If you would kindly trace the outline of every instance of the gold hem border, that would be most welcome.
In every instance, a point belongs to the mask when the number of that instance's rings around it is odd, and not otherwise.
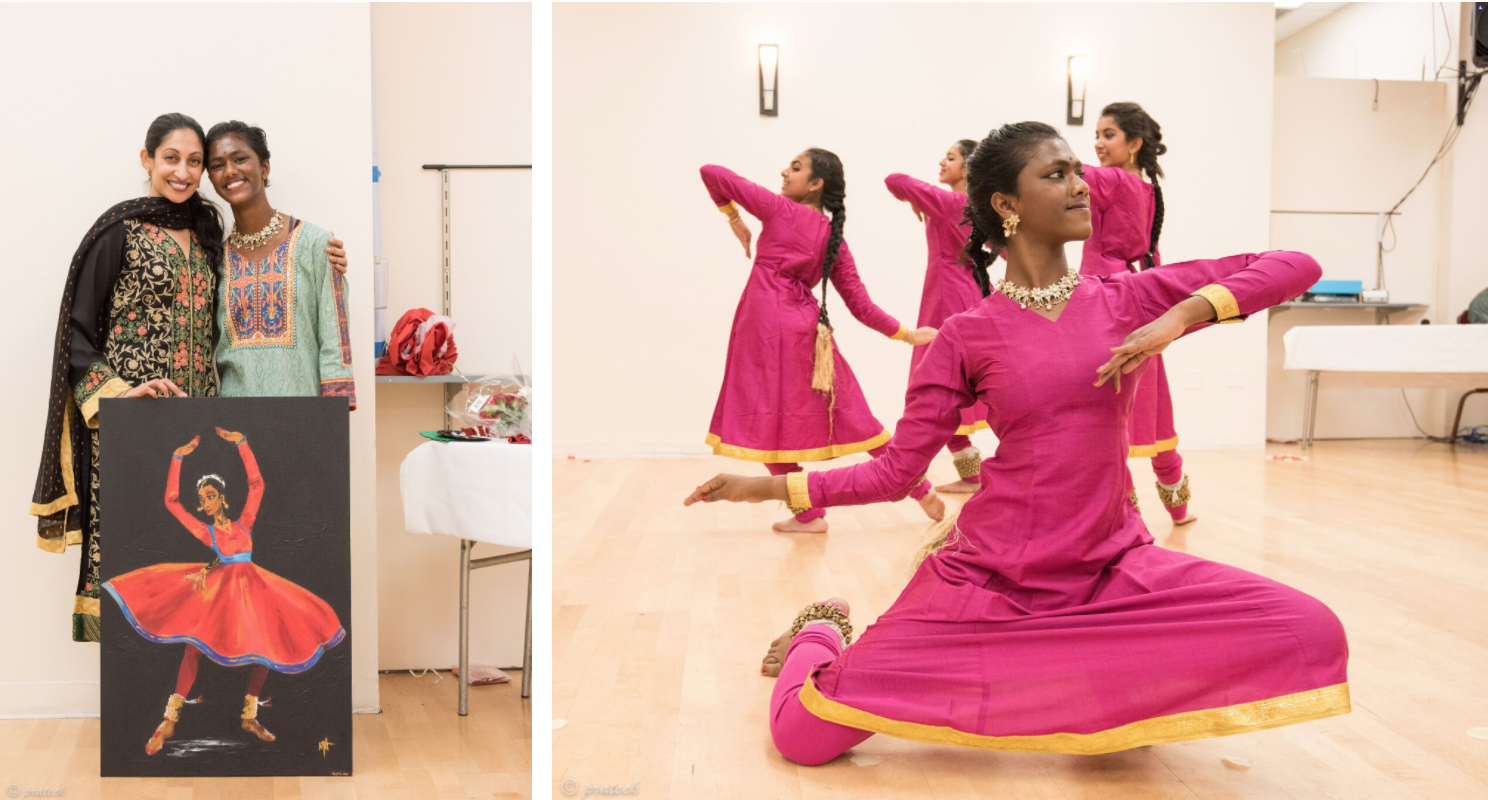
[[[885,429],[880,435],[862,442],[834,445],[828,447],[803,450],[791,450],[771,451],[750,449],[725,443],[715,434],[709,433],[704,441],[713,449],[714,454],[742,460],[760,463],[793,463],[823,461],[871,450],[888,443],[892,434]]]
[[[989,429],[990,425],[984,421],[978,421],[972,424],[960,426],[954,435],[966,436],[981,430]]]
[[[1060,733],[1025,736],[991,736],[968,733],[944,726],[928,725],[885,718],[838,703],[823,696],[809,677],[798,696],[811,714],[829,722],[909,740],[989,750],[1094,755],[1120,751],[1137,747],[1252,732],[1344,714],[1352,710],[1347,683],[1231,706],[1186,712],[1147,719],[1089,734]]]
[[[60,435],[59,458],[60,470],[64,485],[64,495],[46,504],[32,503],[29,513],[34,516],[46,516],[79,504],[74,482],[70,422],[72,409],[76,406],[72,391],[68,391],[63,410],[62,430]],[[56,550],[40,545],[43,539],[39,535],[38,544],[42,549],[54,552],[65,552],[65,547],[61,550]],[[81,532],[77,531],[77,534],[81,542]]]
[[[1170,439],[1161,440],[1149,445],[1135,445],[1129,446],[1128,458],[1152,458],[1161,453],[1176,450],[1180,439],[1176,436]]]

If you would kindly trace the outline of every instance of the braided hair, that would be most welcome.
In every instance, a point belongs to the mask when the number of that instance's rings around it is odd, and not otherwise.
[[[845,224],[845,180],[842,162],[836,154],[820,148],[808,148],[805,152],[810,156],[811,178],[823,180],[820,200],[822,208],[830,217],[830,234],[825,253],[822,271],[819,323],[830,328],[827,306],[828,282],[843,239],[843,231]]]
[[[1158,162],[1158,157],[1166,153],[1167,149],[1163,142],[1160,126],[1139,104],[1131,102],[1115,102],[1104,107],[1100,116],[1112,118],[1128,140],[1139,138],[1144,142],[1136,155],[1137,165],[1147,176],[1153,186],[1155,207],[1148,251],[1143,258],[1144,268],[1149,269],[1155,266],[1154,255],[1157,249],[1165,213],[1163,194],[1157,179],[1165,174]]]
[[[211,266],[215,269],[222,263],[224,231],[219,209],[204,198],[199,188],[184,203],[191,215],[193,232],[199,244],[205,252]],[[148,128],[144,147],[152,159],[165,138],[171,133],[180,129],[187,129],[194,132],[202,143],[204,159],[207,148],[207,138],[200,125],[191,117],[178,113],[169,113],[157,117]]]
[[[1052,126],[1039,122],[1021,122],[1002,126],[992,131],[978,144],[966,163],[968,199],[963,220],[971,226],[970,238],[962,252],[962,259],[970,263],[974,277],[984,298],[992,292],[988,265],[1007,243],[999,215],[992,209],[991,198],[996,193],[1016,197],[1019,175],[1027,164],[1033,150],[1044,141],[1063,138]]]

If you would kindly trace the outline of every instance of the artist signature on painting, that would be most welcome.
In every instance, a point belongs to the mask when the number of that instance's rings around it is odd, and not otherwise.
[[[6,796],[11,798],[22,797],[62,797],[66,795],[66,786],[55,789],[48,788],[40,789],[27,788],[23,790],[17,785],[12,784],[7,786],[5,792]]]

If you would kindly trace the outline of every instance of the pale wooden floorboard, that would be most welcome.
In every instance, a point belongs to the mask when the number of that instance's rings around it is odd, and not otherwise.
[[[0,794],[11,784],[24,789],[66,789],[66,798],[94,800],[394,800],[476,798],[506,800],[531,797],[531,703],[520,698],[519,671],[508,684],[470,688],[468,717],[457,716],[457,680],[447,672],[440,681],[432,672],[420,678],[396,672],[379,676],[383,714],[360,714],[353,716],[354,758],[352,777],[202,778],[100,778],[99,719],[0,720]]]
[[[1350,638],[1353,714],[1254,734],[1087,757],[983,752],[875,737],[827,766],[803,769],[781,759],[769,742],[766,708],[772,682],[756,671],[766,646],[806,603],[834,594],[849,598],[859,630],[887,608],[908,578],[908,556],[927,523],[914,502],[831,510],[827,536],[773,534],[768,526],[787,514],[778,504],[681,507],[681,499],[698,483],[720,471],[762,475],[761,467],[725,459],[561,460],[555,463],[554,714],[569,723],[554,733],[553,796],[571,779],[578,787],[638,784],[642,797],[729,798],[1001,797],[1014,798],[1302,798],[1488,797],[1488,742],[1467,737],[1468,728],[1488,725],[1488,450],[1411,441],[1321,442],[1306,462],[1271,461],[1260,451],[1184,453],[1200,521],[1174,530],[1160,505],[1146,461],[1131,462],[1144,515],[1160,545],[1259,572],[1319,597],[1341,616]],[[939,483],[953,479],[949,458],[940,457],[930,476]],[[1250,771],[1229,770],[1220,760],[1228,755],[1251,760]],[[855,766],[853,754],[882,759],[877,766]],[[1295,447],[1271,446],[1270,453],[1296,452]]]

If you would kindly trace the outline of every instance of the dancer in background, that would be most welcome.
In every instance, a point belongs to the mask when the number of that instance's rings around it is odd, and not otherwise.
[[[843,237],[845,182],[841,160],[829,151],[813,148],[796,155],[782,172],[781,194],[776,194],[724,168],[712,165],[701,168],[702,181],[750,256],[752,233],[739,216],[739,206],[763,224],[751,272],[733,321],[724,378],[707,439],[715,454],[765,464],[772,476],[801,472],[800,462],[823,461],[859,452],[881,453],[891,434],[874,417],[854,376],[832,340],[826,301],[826,284],[829,279],[856,319],[888,337],[919,345],[931,341],[934,329],[909,330],[873,303],[858,276],[850,250]],[[822,509],[792,508],[793,518],[774,525],[779,532],[826,532],[827,526]],[[912,493],[932,519],[941,519],[944,505],[923,475]],[[820,304],[811,292],[819,281],[823,285]]]
[[[1097,124],[1095,150],[1102,166],[1086,169],[1084,177],[1090,188],[1092,236],[1084,242],[1081,275],[1107,277],[1125,272],[1151,269],[1161,264],[1158,246],[1164,215],[1163,197],[1158,179],[1164,175],[1157,158],[1166,152],[1159,125],[1137,103],[1121,102],[1106,105]],[[1169,387],[1161,354],[1153,354],[1144,379],[1130,384],[1136,398],[1129,421],[1130,443],[1129,457],[1150,457],[1162,502],[1176,525],[1185,525],[1198,519],[1187,511],[1190,494],[1189,477],[1183,473]]]
[[[962,251],[970,233],[970,227],[963,219],[966,200],[965,160],[971,156],[977,141],[964,138],[953,144],[940,162],[939,182],[950,188],[943,189],[903,174],[892,174],[884,181],[893,197],[910,204],[916,216],[925,223],[928,258],[918,319],[919,327],[938,327],[952,315],[966,311],[981,301],[982,296]],[[974,431],[987,428],[985,407],[976,405],[963,411],[962,423],[948,444],[959,476],[956,482],[936,487],[940,493],[972,493],[980,484],[981,456],[968,437]],[[927,351],[926,346],[916,346],[911,354],[911,376]]]
[[[1092,754],[1253,731],[1348,713],[1347,646],[1341,622],[1322,602],[1268,578],[1156,546],[1132,500],[1126,428],[1134,397],[1120,385],[1140,379],[1150,354],[1208,323],[1239,319],[1300,295],[1321,275],[1317,261],[1302,253],[1276,252],[1191,262],[1173,268],[1083,278],[1067,264],[1064,244],[1091,236],[1089,197],[1079,161],[1052,126],[1029,121],[1002,127],[980,143],[969,162],[968,213],[974,227],[966,249],[985,293],[991,254],[1003,250],[1008,266],[994,296],[945,322],[913,378],[907,408],[885,455],[866,464],[781,477],[715,476],[683,502],[788,500],[796,507],[867,504],[902,497],[960,424],[960,409],[982,400],[999,443],[982,488],[937,531],[907,588],[854,644],[846,604],[835,599],[805,608],[786,635],[790,646],[771,700],[771,734],[781,755],[804,766],[825,763],[876,732],[913,740],[999,750]]]

